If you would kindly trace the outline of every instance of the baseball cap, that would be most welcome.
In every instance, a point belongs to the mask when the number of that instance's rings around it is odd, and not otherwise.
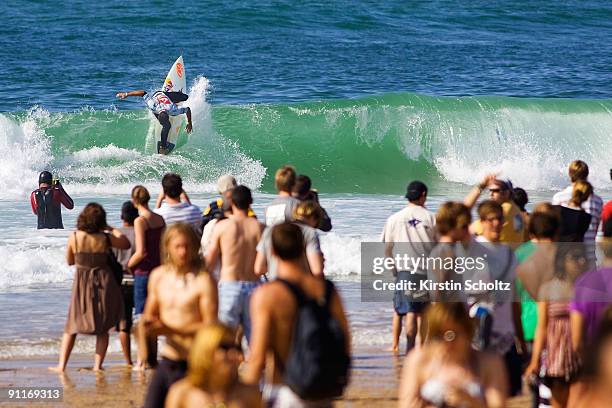
[[[492,183],[497,185],[500,189],[504,191],[508,191],[508,190],[512,191],[514,190],[513,185],[510,179],[497,179]]]
[[[419,181],[412,181],[407,187],[407,191],[405,197],[406,198],[411,201],[418,200],[422,195],[428,191],[427,186],[423,182]]]
[[[218,191],[222,194],[230,190],[234,189],[237,185],[236,179],[233,176],[229,175],[223,175],[218,179],[217,183],[217,187]]]

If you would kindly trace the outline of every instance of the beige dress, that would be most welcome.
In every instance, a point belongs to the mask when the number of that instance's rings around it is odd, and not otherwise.
[[[83,241],[84,232],[76,232],[75,237],[75,258],[76,270],[73,283],[71,299],[64,333],[73,334],[90,334],[97,335],[107,333],[110,329],[114,328],[123,317],[123,302],[121,289],[115,280],[108,264],[108,252],[79,252],[78,248]]]

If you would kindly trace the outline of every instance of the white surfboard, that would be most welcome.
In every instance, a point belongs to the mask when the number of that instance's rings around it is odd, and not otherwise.
[[[165,79],[161,89],[163,91],[180,92],[187,93],[186,79],[186,72],[182,56],[179,56],[172,66]],[[185,115],[178,115],[176,116],[170,116],[171,128],[167,139],[168,147],[167,155],[173,150],[176,145],[181,129],[184,125],[185,121]],[[161,132],[162,128],[160,123],[155,119],[155,145],[159,146],[161,142]],[[182,102],[176,105],[181,106]],[[156,148],[159,154],[159,147]]]

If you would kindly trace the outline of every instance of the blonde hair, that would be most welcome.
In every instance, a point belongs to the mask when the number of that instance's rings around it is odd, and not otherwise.
[[[570,203],[578,207],[580,207],[590,196],[593,192],[593,188],[591,184],[584,180],[579,180],[574,183],[572,195],[571,200],[570,198]]]
[[[322,213],[321,208],[316,202],[310,200],[304,201],[299,203],[294,210],[293,215],[296,220],[303,221],[305,218],[314,217],[317,222],[320,221]]]
[[[163,235],[161,242],[161,258],[163,264],[173,266],[173,263],[168,250],[169,248],[170,241],[179,235],[183,235],[188,239],[189,245],[188,263],[190,266],[192,271],[199,272],[204,269],[204,263],[199,253],[200,245],[200,241],[192,225],[190,224],[180,222],[167,226]]]
[[[147,205],[150,199],[150,195],[148,191],[145,187],[141,185],[138,185],[133,188],[131,193],[131,197],[136,203],[140,205]]]
[[[213,323],[199,330],[196,335],[190,349],[188,361],[188,371],[186,377],[188,381],[196,387],[205,388],[209,387],[211,379],[214,375],[213,361],[215,352],[224,341],[234,344],[234,332],[226,326],[218,323]]]
[[[580,160],[576,160],[570,163],[568,171],[571,182],[575,182],[579,180],[586,180],[589,174],[589,170],[588,166],[584,161]]]
[[[278,191],[291,192],[296,181],[296,172],[294,167],[289,165],[285,165],[277,170],[275,176],[275,186]]]

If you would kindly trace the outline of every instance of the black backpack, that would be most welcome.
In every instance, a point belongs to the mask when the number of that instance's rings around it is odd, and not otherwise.
[[[326,285],[324,301],[307,298],[299,287],[283,279],[276,279],[291,290],[298,303],[298,314],[293,333],[292,343],[285,367],[284,383],[303,400],[318,400],[338,397],[342,395],[348,383],[351,361],[346,349],[346,337],[339,322],[330,314],[329,302],[335,289],[331,281],[325,280]]]

